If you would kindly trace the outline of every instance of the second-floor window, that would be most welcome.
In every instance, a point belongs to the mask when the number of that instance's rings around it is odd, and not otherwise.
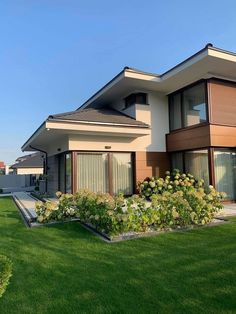
[[[169,96],[169,105],[170,127],[170,131],[194,125],[206,122],[207,121],[206,96],[206,92],[205,83],[203,82],[191,87],[184,89],[181,91],[173,94]]]
[[[141,92],[139,93],[135,93],[131,94],[124,99],[125,103],[125,108],[126,108],[134,104],[147,104],[147,94],[145,93],[141,93]]]

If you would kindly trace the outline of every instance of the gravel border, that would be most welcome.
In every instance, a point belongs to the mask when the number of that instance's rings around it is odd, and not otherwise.
[[[90,224],[88,224],[81,222],[80,223],[84,228],[91,232],[95,235],[100,238],[104,241],[108,243],[113,243],[125,241],[140,238],[150,237],[172,232],[180,232],[187,231],[195,229],[211,227],[223,224],[231,223],[228,219],[224,218],[214,218],[212,222],[210,224],[204,225],[194,225],[186,227],[155,231],[157,230],[152,230],[145,232],[129,232],[116,236],[110,236],[98,230],[93,226]]]

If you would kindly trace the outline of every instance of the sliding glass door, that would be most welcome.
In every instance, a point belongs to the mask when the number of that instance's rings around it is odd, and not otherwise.
[[[236,150],[225,149],[221,149],[219,150],[215,150],[214,153],[214,158],[215,180],[216,188],[218,191],[225,192],[227,195],[227,199],[232,200],[236,200]]]
[[[116,194],[120,192],[124,193],[125,195],[129,195],[133,193],[133,176],[132,157],[131,153],[105,153],[101,152],[95,153],[90,153],[88,152],[84,153],[80,152],[82,153],[77,153],[77,190],[82,189],[88,189],[94,192],[108,192],[112,194]]]

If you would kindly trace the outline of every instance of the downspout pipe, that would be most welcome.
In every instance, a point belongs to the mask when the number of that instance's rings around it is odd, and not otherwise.
[[[29,145],[29,147],[36,151],[37,151],[41,152],[45,154],[45,162],[44,171],[44,175],[47,175],[48,165],[48,153],[45,151],[41,149],[34,147],[31,145]],[[46,179],[45,185],[46,193],[48,190],[48,186],[47,177]]]

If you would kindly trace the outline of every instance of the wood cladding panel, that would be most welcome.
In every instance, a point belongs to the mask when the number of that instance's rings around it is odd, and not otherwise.
[[[210,132],[211,146],[222,147],[228,147],[232,148],[236,147],[236,127],[232,127],[215,125],[210,125]]]
[[[236,84],[234,83],[218,81],[213,79],[208,82],[209,104],[209,113],[210,123],[215,124],[225,125],[232,126],[236,126]]]
[[[209,125],[205,125],[203,126],[199,126],[191,128],[185,129],[167,134],[166,138],[167,146],[167,151],[170,152],[200,148],[210,146],[210,127]]]
[[[135,155],[136,180],[136,182],[144,180],[146,177],[151,176],[164,176],[165,172],[166,171],[170,169],[170,161],[168,153],[164,152],[136,152]]]

